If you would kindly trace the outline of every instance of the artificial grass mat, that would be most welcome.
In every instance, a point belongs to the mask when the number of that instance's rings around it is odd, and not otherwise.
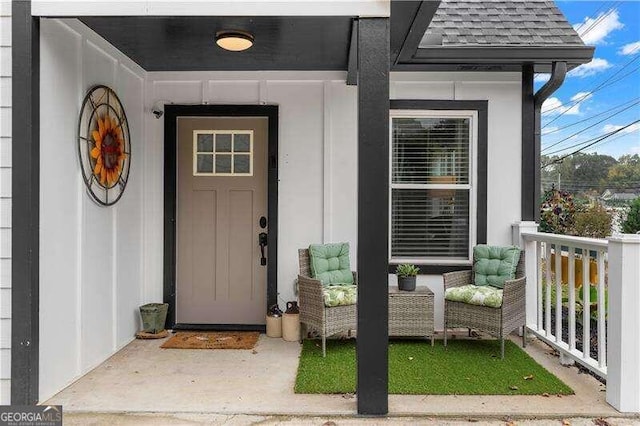
[[[541,366],[513,342],[505,340],[505,358],[501,361],[499,340],[450,340],[446,349],[441,341],[437,341],[434,347],[425,341],[397,340],[389,343],[389,394],[445,395],[540,395],[573,394],[573,390]],[[355,393],[356,361],[355,340],[346,340],[327,340],[327,358],[322,358],[322,351],[318,341],[304,340],[295,385],[295,393],[328,394]]]

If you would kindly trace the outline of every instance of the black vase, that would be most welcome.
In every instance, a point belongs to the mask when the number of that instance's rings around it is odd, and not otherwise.
[[[414,291],[416,287],[416,276],[408,276],[404,277],[398,276],[398,286],[399,290],[404,291]]]

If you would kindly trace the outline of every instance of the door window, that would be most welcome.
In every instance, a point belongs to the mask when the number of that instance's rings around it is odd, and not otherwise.
[[[253,130],[194,130],[193,135],[194,168],[192,173],[196,176],[253,176]]]

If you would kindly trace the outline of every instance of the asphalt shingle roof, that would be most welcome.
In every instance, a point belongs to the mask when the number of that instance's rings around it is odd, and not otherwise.
[[[446,46],[475,45],[488,46],[492,45],[501,46],[556,46],[563,45],[584,46],[583,42],[553,1],[541,0],[443,0],[423,37],[420,47],[428,47],[436,45]],[[442,38],[442,44],[440,44],[440,33]]]

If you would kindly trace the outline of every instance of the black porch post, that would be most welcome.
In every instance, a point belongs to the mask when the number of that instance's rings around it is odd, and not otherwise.
[[[534,121],[535,117],[534,106],[534,73],[533,64],[525,64],[522,70],[522,146],[521,207],[521,217],[523,221],[536,221],[539,219],[540,178],[540,146],[536,145]]]
[[[357,399],[358,413],[364,415],[385,415],[388,411],[388,236],[389,136],[389,77],[390,55],[389,20],[385,18],[359,19],[358,30],[358,267],[358,285],[357,385]]]
[[[39,19],[31,16],[31,1],[12,1],[12,231],[12,317],[11,358],[11,404],[16,405],[29,405],[38,402],[39,330],[39,87]]]

